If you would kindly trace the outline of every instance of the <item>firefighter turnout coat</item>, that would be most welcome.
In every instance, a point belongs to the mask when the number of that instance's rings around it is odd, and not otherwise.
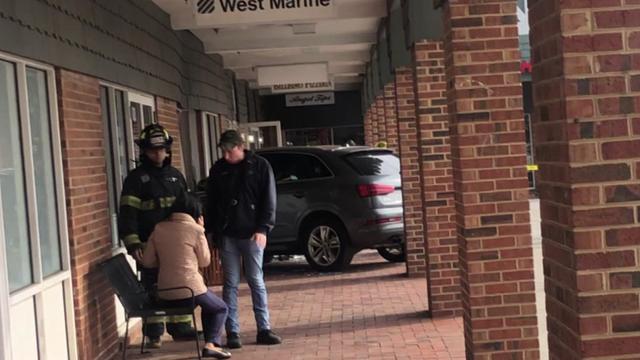
[[[123,185],[119,211],[118,223],[119,235],[128,251],[130,253],[143,247],[157,223],[167,218],[171,212],[171,208],[179,194],[187,191],[186,180],[180,171],[169,164],[159,168],[143,160],[142,165],[132,171],[127,177]]]

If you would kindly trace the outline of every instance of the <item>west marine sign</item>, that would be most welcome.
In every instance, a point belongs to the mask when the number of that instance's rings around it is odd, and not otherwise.
[[[314,19],[330,18],[335,16],[335,0],[198,0],[194,2],[196,22],[200,25],[209,25],[213,26],[258,23],[268,23],[282,21],[294,21]]]

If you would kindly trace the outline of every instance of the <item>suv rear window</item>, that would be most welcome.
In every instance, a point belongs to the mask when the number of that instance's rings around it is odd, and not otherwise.
[[[399,159],[396,155],[386,152],[378,152],[373,151],[369,152],[360,152],[346,156],[345,160],[361,175],[369,176],[374,175],[396,175],[400,173],[400,163]]]

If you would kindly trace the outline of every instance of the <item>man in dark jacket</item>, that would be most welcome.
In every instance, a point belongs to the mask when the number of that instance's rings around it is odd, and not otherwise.
[[[224,151],[224,158],[217,161],[211,169],[207,185],[207,207],[205,213],[205,226],[207,232],[221,251],[221,255],[224,277],[223,298],[229,309],[226,326],[228,348],[238,348],[242,346],[240,339],[237,305],[238,284],[240,279],[241,259],[244,264],[245,275],[251,291],[254,312],[258,331],[256,340],[260,344],[272,345],[281,343],[281,339],[270,330],[267,294],[262,271],[263,256],[268,234],[275,224],[276,200],[276,190],[273,172],[267,160],[244,149],[244,141],[238,132],[230,130],[222,134],[218,145]]]
[[[157,280],[157,269],[148,269],[141,266],[142,256],[147,239],[153,231],[156,224],[170,216],[171,208],[176,198],[187,190],[186,181],[180,171],[171,165],[170,149],[173,140],[162,126],[155,124],[147,126],[141,133],[140,137],[136,142],[140,148],[140,156],[141,164],[128,175],[124,182],[121,196],[118,220],[119,235],[129,254],[134,257],[141,272],[143,285],[150,290],[156,287]],[[173,316],[168,318],[160,317],[149,318],[143,330],[145,336],[150,347],[161,347],[160,337],[164,332],[164,321],[167,320],[167,330],[174,339],[192,339],[196,334],[191,324],[191,316]]]

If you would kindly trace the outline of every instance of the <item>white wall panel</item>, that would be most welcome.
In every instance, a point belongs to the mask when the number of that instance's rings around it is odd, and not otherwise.
[[[36,329],[35,310],[33,298],[29,298],[15,305],[10,308],[11,343],[13,359],[20,360],[38,360],[38,341]]]
[[[65,325],[66,316],[64,312],[64,296],[62,283],[60,283],[46,290],[42,293],[43,307],[44,339],[43,340],[47,355],[47,359],[68,359],[67,335],[66,324]]]

